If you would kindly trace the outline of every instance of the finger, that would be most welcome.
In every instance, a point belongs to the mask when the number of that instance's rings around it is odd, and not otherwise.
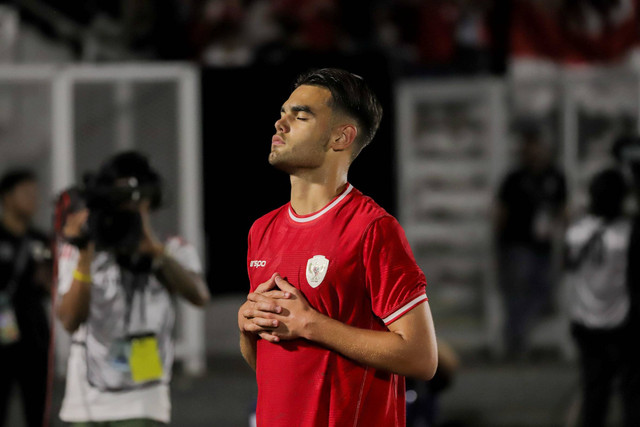
[[[280,341],[279,337],[271,333],[266,332],[262,332],[258,334],[261,338],[273,343],[277,343]]]
[[[252,319],[251,318],[251,322],[256,325],[262,328],[277,328],[279,324],[279,320],[264,318],[256,317]]]
[[[253,309],[257,308],[260,310],[275,313],[280,313],[282,310],[276,302],[272,299],[267,297],[263,297],[262,295],[258,294],[249,294],[247,297],[248,301],[254,302]]]
[[[251,322],[248,322],[243,325],[243,330],[247,332],[258,334],[266,332],[268,332],[265,328],[261,326]]]
[[[256,292],[260,293],[268,291],[274,288],[276,285],[275,281],[275,277],[277,273],[274,273],[271,277],[270,279],[263,283],[258,286],[255,291]]]
[[[263,296],[274,299],[287,299],[291,297],[291,293],[289,292],[282,291],[276,290],[266,292],[262,293]]]
[[[246,309],[248,310],[244,310],[242,314],[245,318],[249,319],[256,318],[260,317],[268,319],[273,319],[276,314],[272,312],[265,311],[252,309]]]
[[[278,274],[277,274],[274,279],[276,284],[281,290],[287,292],[294,293],[297,289],[290,284],[290,283],[285,280]]]

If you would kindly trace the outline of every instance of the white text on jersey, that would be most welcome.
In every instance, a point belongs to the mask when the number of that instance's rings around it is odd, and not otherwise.
[[[253,260],[251,261],[250,262],[250,267],[258,268],[261,267],[265,267],[266,265],[266,261],[264,260]]]

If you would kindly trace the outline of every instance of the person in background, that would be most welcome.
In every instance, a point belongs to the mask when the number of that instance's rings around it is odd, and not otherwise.
[[[441,339],[437,339],[438,353],[438,365],[433,378],[428,381],[421,381],[414,378],[406,378],[407,427],[433,427],[439,424],[440,418],[440,403],[442,394],[447,390],[451,388],[460,368],[461,361],[459,356],[455,349],[447,342]]]
[[[46,399],[49,337],[49,324],[45,308],[51,286],[51,269],[50,240],[45,234],[32,226],[32,220],[38,208],[37,178],[33,172],[27,169],[8,171],[0,180],[0,199],[2,206],[0,221],[0,426],[5,426],[8,406],[15,384],[19,386],[24,410],[24,418],[28,427],[42,426]]]
[[[522,142],[520,154],[520,164],[506,176],[500,186],[495,207],[495,231],[500,288],[503,295],[506,314],[504,326],[504,341],[507,359],[518,360],[527,357],[530,333],[536,321],[550,306],[553,284],[552,272],[553,242],[566,217],[566,187],[564,175],[553,165],[549,146],[541,137],[540,131],[532,125],[522,127]]]
[[[58,298],[56,312],[58,318],[67,331],[73,334],[67,373],[65,393],[59,417],[74,426],[127,427],[155,426],[169,423],[171,415],[170,384],[173,361],[175,311],[174,298],[179,296],[199,307],[205,306],[210,295],[202,276],[202,268],[195,248],[177,236],[161,240],[151,226],[151,212],[161,205],[161,177],[150,165],[146,157],[134,150],[117,154],[104,162],[94,179],[88,180],[82,188],[72,188],[62,193],[58,199],[56,223],[61,235],[58,264]]]
[[[607,417],[614,386],[619,382],[623,399],[623,425],[627,427],[640,425],[640,411],[638,389],[631,373],[637,370],[634,366],[639,361],[634,356],[638,330],[629,322],[630,300],[627,282],[627,255],[631,233],[631,218],[623,213],[623,205],[628,192],[628,187],[621,173],[615,169],[607,169],[593,176],[589,189],[589,211],[587,215],[571,224],[566,234],[566,252],[567,282],[571,294],[568,299],[572,335],[578,349],[582,382],[581,425],[586,427],[607,425]]]

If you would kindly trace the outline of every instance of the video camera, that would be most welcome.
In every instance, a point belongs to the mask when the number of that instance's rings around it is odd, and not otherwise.
[[[161,188],[159,176],[150,168],[145,158],[134,152],[125,152],[108,161],[97,173],[85,173],[82,184],[71,188],[62,193],[58,200],[56,208],[56,231],[61,233],[69,213],[77,212],[85,208],[89,210],[89,215],[80,236],[68,239],[69,243],[81,248],[86,246],[91,240],[95,243],[96,249],[124,254],[132,254],[137,250],[142,234],[142,221],[138,208],[140,201],[149,200],[151,209],[157,209],[161,203]]]

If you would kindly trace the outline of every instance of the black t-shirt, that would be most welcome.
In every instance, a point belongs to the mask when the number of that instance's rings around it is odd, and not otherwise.
[[[50,243],[45,234],[31,228],[26,234],[26,239],[28,258],[22,273],[18,276],[17,284],[11,300],[20,332],[21,342],[28,346],[46,350],[49,340],[49,324],[44,305],[48,295],[48,291],[43,284],[38,283],[36,276],[51,273]],[[23,237],[12,234],[0,223],[0,292],[7,292],[7,286],[14,273],[14,267]]]
[[[546,251],[551,248],[551,222],[560,212],[566,201],[566,185],[563,173],[552,167],[538,173],[534,173],[524,168],[517,169],[508,174],[502,183],[498,195],[498,199],[506,209],[506,216],[504,225],[498,237],[499,243],[525,245],[537,250]]]

